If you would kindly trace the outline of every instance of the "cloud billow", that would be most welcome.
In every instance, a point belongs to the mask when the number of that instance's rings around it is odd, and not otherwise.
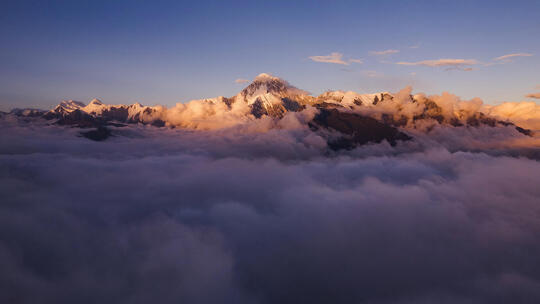
[[[540,301],[540,243],[539,200],[540,160],[539,139],[534,130],[540,130],[540,108],[535,102],[505,103],[496,106],[484,105],[480,99],[463,100],[451,94],[424,96],[407,87],[373,104],[353,103],[365,96],[352,92],[330,91],[316,98],[348,105],[344,112],[389,119],[392,115],[412,122],[399,128],[413,138],[407,141],[371,143],[339,152],[331,149],[326,139],[338,135],[330,129],[316,133],[310,123],[320,110],[310,106],[275,117],[250,115],[248,102],[226,104],[223,98],[197,100],[158,110],[167,125],[160,128],[145,124],[109,125],[113,136],[98,143],[80,136],[81,129],[56,125],[42,118],[3,113],[0,118],[0,216],[0,303],[146,303],[150,302],[169,303],[486,303],[515,301],[516,296],[531,302]],[[503,123],[474,125],[477,118],[497,118]],[[261,73],[255,82],[277,81],[276,77]],[[436,119],[417,119],[430,110],[436,110]],[[288,89],[307,99],[304,92],[284,82]],[[511,122],[534,131],[524,135]]]
[[[433,128],[431,137],[392,147],[387,142],[328,156],[324,145],[301,127],[248,132],[256,125],[240,126],[220,131],[166,130],[144,126],[128,127],[106,142],[94,142],[74,136],[76,130],[51,126],[29,129],[20,121],[3,121],[0,137],[0,191],[5,195],[0,208],[1,302],[30,303],[34,302],[169,303],[331,303],[506,302],[519,298],[535,302],[540,299],[540,254],[539,191],[540,163],[535,159],[507,157],[513,153],[486,141],[485,153],[474,153],[487,131],[511,138],[518,136],[510,129]],[[438,145],[431,138],[441,138]]]

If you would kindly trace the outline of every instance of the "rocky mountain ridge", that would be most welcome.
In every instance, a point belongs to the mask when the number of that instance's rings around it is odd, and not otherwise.
[[[480,111],[482,101],[448,101],[448,97],[427,97],[421,94],[412,95],[409,87],[397,93],[382,92],[374,94],[361,94],[350,91],[328,91],[316,97],[293,86],[283,79],[262,73],[236,95],[231,97],[222,97],[193,101],[187,104],[181,104],[180,109],[173,108],[169,109],[162,106],[144,106],[139,103],[128,105],[107,105],[97,99],[92,100],[88,105],[74,100],[63,101],[53,109],[46,112],[28,109],[12,111],[12,114],[23,117],[42,117],[53,124],[97,129],[81,133],[91,135],[87,138],[95,140],[105,139],[112,134],[107,126],[121,126],[137,123],[158,126],[178,127],[173,116],[181,112],[180,119],[211,120],[218,114],[224,115],[231,113],[249,120],[265,118],[281,119],[288,113],[300,112],[308,108],[315,108],[317,113],[308,124],[311,131],[321,133],[329,131],[340,135],[328,137],[329,146],[334,149],[348,149],[371,142],[380,142],[385,140],[394,145],[399,141],[405,141],[413,139],[406,130],[422,127],[428,130],[430,125],[438,124],[453,127],[502,127],[513,126],[520,133],[531,136],[531,131],[487,115]]]

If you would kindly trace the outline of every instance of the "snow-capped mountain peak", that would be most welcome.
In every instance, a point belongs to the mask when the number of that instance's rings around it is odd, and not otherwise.
[[[273,76],[269,74],[265,73],[262,73],[255,77],[254,81],[269,81],[273,80],[284,81],[281,78]]]
[[[90,106],[90,104],[99,105],[103,105],[103,103],[98,99],[94,98],[89,104]]]
[[[97,119],[97,121],[139,122],[152,123],[160,118],[159,107],[147,107],[137,103],[130,105],[113,105],[105,104],[98,99],[94,99],[86,105],[80,102],[70,100],[62,102],[52,110],[44,114],[44,117],[48,119],[57,119],[61,121],[61,124],[78,124],[78,120],[85,119],[89,121],[93,119]]]
[[[187,104],[180,104],[172,110],[162,106],[144,106],[139,103],[128,105],[106,105],[96,98],[87,105],[73,100],[63,101],[54,109],[44,114],[43,117],[50,120],[56,119],[55,124],[76,125],[84,127],[100,125],[104,123],[137,123],[157,125],[181,125],[183,119],[192,119],[214,115],[235,119],[241,117],[242,121],[265,116],[282,119],[289,112],[299,112],[312,107],[329,115],[330,121],[340,115],[334,111],[357,115],[367,116],[386,124],[401,127],[415,127],[418,121],[458,126],[470,125],[475,126],[504,124],[480,111],[478,102],[459,103],[449,106],[437,96],[433,98],[422,95],[411,95],[411,89],[407,88],[395,94],[384,92],[372,94],[361,94],[351,91],[328,91],[316,97],[293,86],[284,80],[266,73],[257,75],[251,83],[235,96],[227,98],[222,96],[208,99],[194,100]],[[35,115],[29,112],[20,116]],[[524,129],[517,131],[528,133]],[[34,114],[40,116],[40,111]]]
[[[277,102],[282,98],[288,98],[300,95],[306,95],[310,94],[291,85],[286,81],[278,77],[276,77],[266,73],[261,73],[254,79],[252,83],[242,90],[238,95],[239,98],[245,101],[249,104],[253,104],[259,98],[273,103]]]
[[[81,109],[85,112],[88,113],[97,114],[101,114],[105,108],[106,109],[110,107],[110,106],[103,104],[100,100],[96,99],[93,99],[90,103],[83,108]]]
[[[388,92],[383,92],[371,94],[360,94],[356,92],[352,91],[342,91],[339,90],[335,91],[329,91],[325,92],[317,97],[318,100],[328,103],[340,104],[340,105],[349,107],[354,106],[364,106],[369,107],[377,105],[377,103],[381,102],[384,100],[388,100],[393,98],[392,94]]]
[[[69,113],[74,111],[80,109],[85,106],[85,104],[81,102],[72,100],[63,100],[59,105],[55,107],[52,111],[59,113]]]

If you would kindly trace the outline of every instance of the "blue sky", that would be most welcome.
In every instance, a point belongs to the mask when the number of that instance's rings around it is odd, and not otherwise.
[[[226,1],[21,1],[1,1],[0,8],[0,108],[27,107],[49,108],[63,99],[74,99],[86,102],[96,97],[108,103],[133,103],[172,105],[194,99],[236,94],[245,85],[234,82],[238,79],[251,79],[263,72],[282,77],[298,87],[316,94],[329,89],[353,90],[358,92],[395,91],[412,84],[415,92],[434,94],[449,91],[467,99],[480,96],[486,103],[528,100],[524,95],[540,92],[540,1]],[[384,55],[374,53],[386,50],[400,51]],[[493,59],[510,54],[520,55],[499,60]],[[328,58],[312,56],[328,56],[333,53],[343,54]],[[454,59],[463,61],[435,61],[440,59]],[[362,63],[350,62],[349,59],[360,59]]]

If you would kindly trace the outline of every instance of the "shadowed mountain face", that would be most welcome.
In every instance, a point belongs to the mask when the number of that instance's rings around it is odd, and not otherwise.
[[[455,128],[504,127],[513,127],[522,134],[532,136],[533,132],[524,128],[516,126],[511,121],[504,121],[481,112],[481,101],[474,100],[466,102],[455,100],[455,97],[446,95],[430,97],[410,94],[410,88],[395,94],[384,92],[373,94],[359,94],[354,92],[330,91],[314,97],[279,78],[266,74],[261,74],[250,84],[235,96],[192,101],[186,104],[181,104],[169,109],[161,106],[149,107],[137,103],[130,105],[107,105],[96,99],[91,101],[88,105],[75,101],[64,101],[52,110],[46,112],[28,109],[24,110],[14,110],[10,113],[20,117],[42,117],[54,124],[83,128],[96,128],[97,133],[87,132],[82,133],[86,138],[104,140],[113,133],[106,126],[122,126],[126,124],[141,124],[157,126],[182,127],[200,129],[225,128],[266,117],[278,121],[282,119],[289,113],[297,113],[309,108],[318,112],[311,121],[304,121],[305,127],[327,139],[329,147],[335,150],[344,149],[351,149],[359,145],[387,141],[392,145],[413,139],[410,131],[420,129],[429,132],[436,124]],[[88,136],[84,134],[99,134],[99,136]]]
[[[329,147],[334,150],[347,149],[351,149],[357,146],[372,142],[379,143],[384,140],[388,141],[394,147],[398,140],[406,141],[413,138],[390,125],[382,123],[375,119],[370,117],[362,116],[358,114],[341,112],[336,109],[325,109],[321,108],[320,111],[310,123],[310,127],[315,131],[321,128],[328,130],[334,130],[341,134],[339,137],[328,141]]]
[[[106,139],[110,137],[111,135],[111,131],[107,128],[102,126],[98,126],[95,130],[85,131],[81,131],[81,135],[91,140],[97,141],[101,141]]]

